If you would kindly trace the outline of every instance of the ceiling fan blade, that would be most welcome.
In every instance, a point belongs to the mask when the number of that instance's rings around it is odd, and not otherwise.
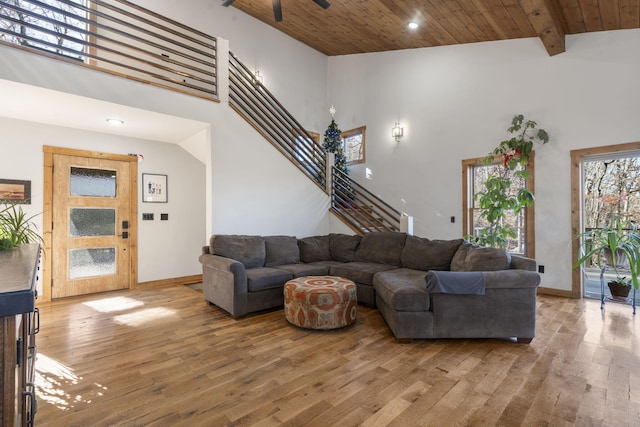
[[[313,0],[314,2],[315,3],[324,9],[327,9],[330,5],[330,3],[326,0]]]
[[[227,0],[223,2],[222,6],[227,7],[231,5],[236,0]]]
[[[272,1],[273,7],[274,17],[276,22],[281,22],[283,18],[282,12],[281,1],[279,0],[274,0]]]

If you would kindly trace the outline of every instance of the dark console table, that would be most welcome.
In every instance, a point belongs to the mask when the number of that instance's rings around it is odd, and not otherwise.
[[[36,409],[34,377],[36,351],[35,336],[39,328],[39,312],[35,306],[37,277],[39,272],[40,246],[36,244],[29,244],[5,251],[0,251],[0,375],[2,375],[2,384],[0,388],[0,426],[33,426]]]

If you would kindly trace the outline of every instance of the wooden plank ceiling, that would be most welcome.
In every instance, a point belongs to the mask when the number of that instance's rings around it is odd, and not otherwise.
[[[640,0],[329,0],[331,5],[326,11],[310,0],[281,0],[284,21],[275,23],[271,0],[236,0],[232,6],[275,28],[309,46],[329,56],[510,39],[539,36],[550,56],[565,51],[565,35],[606,30],[640,28]],[[415,20],[420,26],[415,30],[407,29],[407,23]]]

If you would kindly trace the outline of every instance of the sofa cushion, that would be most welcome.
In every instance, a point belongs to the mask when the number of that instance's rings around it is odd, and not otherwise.
[[[236,260],[240,262],[247,268],[263,267],[265,264],[265,242],[262,236],[232,235],[213,235],[210,240],[211,253],[217,255]]]
[[[330,275],[337,276],[349,279],[357,283],[373,286],[373,276],[378,272],[392,269],[395,267],[387,265],[376,263],[356,262],[352,262],[330,267]]]
[[[324,236],[319,236],[307,237],[302,239],[298,239],[297,243],[299,248],[300,256],[300,261],[305,263],[331,260],[330,243],[330,238],[329,234]]]
[[[426,290],[426,284],[425,277],[427,273],[426,271],[401,268],[377,273],[373,279],[373,285],[377,293],[378,297],[383,299],[392,308],[397,311],[425,311],[429,310],[430,304],[429,294]]]
[[[464,243],[458,249],[451,262],[451,271],[491,271],[509,269],[511,261],[510,254],[504,249],[500,248],[482,247],[468,243]]]
[[[289,280],[293,278],[292,274],[283,270],[266,267],[259,267],[259,268],[246,269],[248,291],[252,292],[281,287]]]
[[[265,267],[270,267],[287,264],[291,264],[300,262],[300,256],[296,237],[290,236],[265,236],[264,238],[266,251],[265,262]]]
[[[337,266],[342,265],[345,263],[343,262],[336,261],[330,260],[326,261],[318,261],[307,264],[321,266],[329,268],[333,266]]]
[[[357,248],[354,261],[361,262],[379,263],[399,267],[401,264],[401,256],[406,237],[406,233],[392,232],[374,232],[365,234]]]
[[[357,249],[361,240],[361,236],[357,235],[334,234],[330,234],[330,251],[331,259],[335,261],[346,262],[350,262],[354,261],[356,249]]]
[[[312,276],[329,275],[329,267],[327,266],[313,264],[297,263],[298,264],[279,265],[273,268],[285,271],[293,275],[294,278],[305,276]]]
[[[401,259],[402,267],[411,269],[428,271],[429,270],[449,270],[450,268],[452,259],[458,249],[463,242],[463,239],[449,240],[433,240],[412,236],[407,236],[402,252]]]

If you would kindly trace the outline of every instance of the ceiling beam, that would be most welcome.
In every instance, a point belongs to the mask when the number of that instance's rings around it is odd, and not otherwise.
[[[564,22],[564,18],[560,10],[552,5],[548,0],[518,0],[521,6],[526,14],[529,21],[541,40],[550,56],[565,52],[565,36],[566,32]]]

